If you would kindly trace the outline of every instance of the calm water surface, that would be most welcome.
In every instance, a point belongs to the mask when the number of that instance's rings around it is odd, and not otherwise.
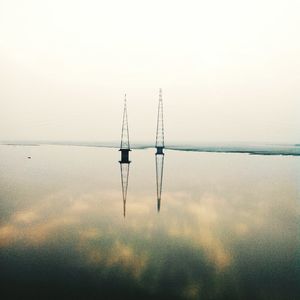
[[[160,212],[157,211],[155,154],[153,149],[132,151],[126,206],[126,215],[124,219],[119,158],[117,149],[58,146],[2,146],[0,149],[0,291],[8,293],[7,299],[31,297],[31,299],[253,299],[298,299],[300,277],[299,208],[299,157],[263,156],[166,151]]]

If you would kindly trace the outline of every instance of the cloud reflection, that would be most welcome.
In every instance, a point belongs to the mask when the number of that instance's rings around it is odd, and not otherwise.
[[[164,194],[165,204],[163,210],[158,216],[153,208],[153,198],[148,195],[132,194],[130,204],[130,215],[124,220],[120,215],[119,191],[115,190],[95,190],[88,193],[76,194],[66,190],[57,192],[40,199],[34,199],[28,207],[11,215],[8,221],[0,224],[0,245],[2,249],[10,247],[36,248],[50,244],[73,249],[76,258],[87,268],[94,268],[100,274],[114,270],[147,289],[152,285],[158,290],[163,290],[162,285],[167,278],[174,278],[179,283],[175,288],[171,281],[165,286],[175,295],[181,295],[185,299],[196,299],[203,295],[203,287],[208,285],[208,282],[216,280],[213,290],[224,288],[221,278],[227,274],[227,280],[234,283],[235,273],[233,272],[241,262],[241,258],[249,254],[238,248],[241,244],[255,254],[258,261],[263,257],[266,245],[264,238],[268,236],[268,241],[285,241],[277,249],[275,258],[284,262],[284,256],[294,243],[294,237],[286,228],[291,225],[290,219],[294,216],[292,201],[286,201],[284,197],[288,195],[286,187],[278,187],[269,190],[265,197],[257,196],[255,191],[247,197],[253,201],[240,202],[244,195],[229,193],[214,193],[180,190],[172,192],[166,190]],[[253,243],[255,236],[260,238],[260,245]],[[175,276],[181,276],[180,280]]]

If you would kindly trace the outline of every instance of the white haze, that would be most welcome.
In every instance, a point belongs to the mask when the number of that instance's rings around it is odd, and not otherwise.
[[[153,141],[155,136],[156,114],[159,88],[163,88],[166,134],[166,141],[221,142],[239,141],[282,142],[292,143],[300,141],[300,17],[300,1],[286,0],[263,0],[243,1],[239,0],[185,1],[151,1],[47,0],[0,0],[0,140],[52,140],[107,141],[118,140],[120,136],[123,95],[127,92],[130,133],[131,141]]]

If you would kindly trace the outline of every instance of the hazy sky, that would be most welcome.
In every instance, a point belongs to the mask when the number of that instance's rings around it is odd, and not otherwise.
[[[132,141],[154,141],[159,87],[163,88],[166,134],[166,141],[192,141],[196,142],[223,141],[300,142],[300,0],[293,0],[226,0],[186,1],[163,0],[158,1],[122,0],[0,0],[0,140],[30,140],[34,139],[57,140],[111,141],[120,139],[123,96],[127,92],[130,133]]]

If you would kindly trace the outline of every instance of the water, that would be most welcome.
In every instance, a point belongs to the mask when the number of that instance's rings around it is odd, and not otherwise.
[[[39,299],[47,298],[68,299],[298,299],[299,276],[299,158],[291,156],[268,156],[236,154],[187,152],[167,150],[164,160],[163,181],[160,212],[157,212],[157,199],[155,155],[153,149],[132,150],[126,204],[126,215],[124,219],[119,158],[117,149],[67,146],[1,146],[0,148],[0,282],[2,293],[8,293],[8,299],[29,297]]]

